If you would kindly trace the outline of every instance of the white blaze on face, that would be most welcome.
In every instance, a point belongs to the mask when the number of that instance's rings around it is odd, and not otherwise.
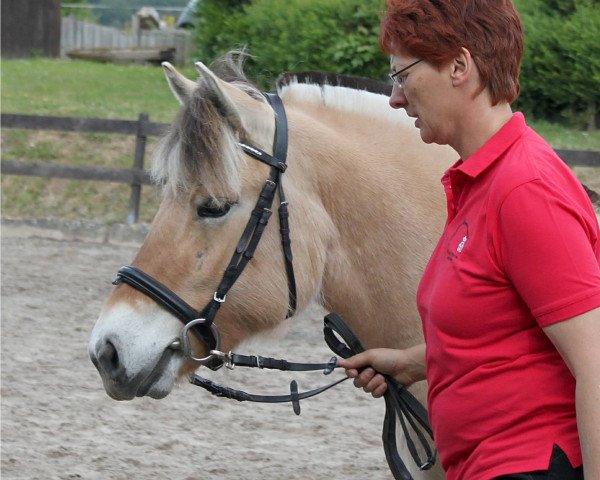
[[[101,376],[107,393],[114,398],[122,400],[131,399],[135,396],[148,395],[155,398],[162,398],[170,392],[176,379],[182,361],[180,353],[168,348],[179,336],[183,324],[157,305],[141,303],[134,308],[126,303],[118,303],[104,309],[99,318],[92,332],[89,345],[89,353]]]

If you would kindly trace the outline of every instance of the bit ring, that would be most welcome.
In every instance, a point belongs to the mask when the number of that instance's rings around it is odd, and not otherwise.
[[[218,328],[212,323],[209,325],[216,342],[215,348],[205,357],[195,357],[193,353],[191,344],[188,333],[191,328],[197,325],[201,325],[206,323],[206,319],[202,318],[198,318],[187,323],[183,328],[181,332],[181,347],[184,356],[185,356],[191,360],[200,364],[206,364],[216,356],[212,351],[218,351],[220,344],[220,334]]]

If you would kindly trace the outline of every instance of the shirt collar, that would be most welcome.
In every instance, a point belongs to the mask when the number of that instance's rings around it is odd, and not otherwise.
[[[507,123],[502,126],[500,130],[493,135],[489,140],[472,155],[466,161],[460,160],[453,165],[449,171],[456,170],[460,171],[470,177],[475,178],[502,156],[506,151],[523,133],[527,127],[523,114],[516,111]]]

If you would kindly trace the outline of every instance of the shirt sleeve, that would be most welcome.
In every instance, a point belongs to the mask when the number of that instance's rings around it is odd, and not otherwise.
[[[600,246],[598,242],[598,224],[595,215],[576,201],[580,194],[572,196],[552,188],[540,180],[534,180],[523,184],[511,191],[501,205],[498,220],[498,231],[499,255],[505,273],[538,322],[543,327],[574,317],[600,306]]]

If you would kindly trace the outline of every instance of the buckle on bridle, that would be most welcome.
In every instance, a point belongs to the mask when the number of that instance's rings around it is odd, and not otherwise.
[[[217,295],[217,292],[215,292],[213,296],[213,300],[219,303],[224,303],[226,299],[226,295],[225,295],[221,298],[220,299]]]

